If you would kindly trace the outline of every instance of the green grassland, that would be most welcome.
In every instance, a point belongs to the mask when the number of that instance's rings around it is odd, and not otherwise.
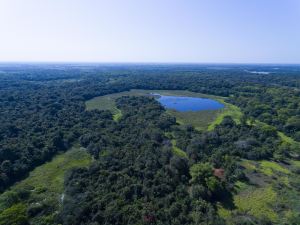
[[[218,100],[225,105],[225,108],[221,110],[221,112],[217,114],[217,118],[208,126],[208,130],[212,130],[214,129],[216,125],[220,124],[225,116],[231,116],[236,123],[240,123],[240,120],[243,114],[242,114],[241,110],[237,106],[230,104],[226,102],[222,99]]]
[[[173,110],[167,110],[168,113],[174,116],[179,124],[188,124],[193,125],[196,129],[201,130],[212,130],[216,125],[220,124],[225,116],[232,116],[235,121],[239,123],[242,114],[239,108],[229,103],[225,102],[226,98],[218,96],[202,94],[188,91],[172,90],[142,90],[132,89],[132,90],[125,92],[116,93],[108,95],[93,98],[85,103],[87,110],[97,109],[102,110],[109,110],[113,113],[115,121],[121,117],[121,113],[116,107],[114,100],[119,97],[124,96],[143,96],[148,95],[151,93],[155,93],[163,95],[182,96],[208,98],[216,100],[225,105],[224,109],[214,110],[206,110],[194,112],[180,112]]]
[[[240,163],[245,169],[246,176],[248,177],[248,181],[242,182],[237,182],[235,186],[235,193],[233,197],[233,201],[235,208],[229,209],[220,204],[218,206],[218,212],[220,216],[226,220],[229,224],[233,224],[233,218],[237,215],[242,215],[246,217],[254,216],[261,219],[266,218],[270,220],[274,224],[296,224],[295,221],[299,220],[300,204],[300,174],[293,172],[296,167],[300,169],[300,162],[293,160],[288,164],[283,164],[273,161],[268,161],[264,160],[262,161],[242,160]]]
[[[104,96],[96,97],[92,99],[85,102],[86,108],[88,110],[98,109],[101,110],[109,110],[113,112],[113,114],[116,110],[114,102],[111,96],[106,95],[108,96]]]
[[[251,187],[244,191],[234,197],[234,202],[240,212],[244,214],[246,213],[250,215],[253,215],[259,218],[267,217],[269,219],[274,222],[278,220],[278,215],[274,210],[272,207],[276,202],[277,196],[276,192],[269,186],[267,187],[261,188]]]
[[[218,115],[222,113],[222,110],[211,110],[193,111],[181,112],[173,110],[167,110],[168,113],[176,118],[177,123],[181,124],[185,124],[192,125],[195,129],[200,130],[205,130],[209,127],[211,123],[217,119]]]
[[[26,179],[14,185],[8,190],[0,195],[0,219],[3,214],[7,216],[10,212],[14,214],[20,213],[20,210],[16,212],[16,209],[24,209],[34,214],[30,224],[53,224],[52,222],[57,213],[58,208],[63,200],[63,191],[65,173],[71,169],[78,167],[86,167],[90,164],[92,160],[89,154],[83,149],[78,147],[74,147],[66,152],[58,155],[49,162],[42,165],[33,170]]]
[[[122,114],[122,112],[116,107],[115,100],[116,99],[123,96],[142,96],[146,93],[133,90],[131,91],[123,92],[107,95],[96,97],[85,102],[86,110],[92,110],[96,109],[101,110],[108,110],[112,112],[114,120],[117,121],[121,118]]]
[[[266,175],[269,176],[275,175],[273,174],[276,173],[289,174],[290,172],[289,170],[278,163],[270,161],[262,160],[264,161],[260,161],[260,171]]]

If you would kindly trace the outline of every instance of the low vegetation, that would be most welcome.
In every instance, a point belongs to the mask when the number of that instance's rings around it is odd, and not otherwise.
[[[183,158],[187,158],[187,156],[186,152],[185,152],[176,146],[176,140],[173,139],[171,142],[172,144],[172,149],[174,154],[178,156]]]
[[[242,160],[241,165],[245,168],[246,180],[242,182],[236,182],[235,188],[234,201],[234,208],[228,209],[221,205],[218,208],[219,215],[223,218],[230,224],[234,224],[234,221],[237,215],[250,218],[252,216],[264,220],[268,220],[275,224],[297,224],[300,218],[298,213],[300,197],[299,193],[300,191],[297,187],[300,183],[300,177],[294,168],[297,167],[297,162],[295,165],[293,160],[288,163],[290,164],[281,164],[277,162],[264,160],[259,162],[251,160]]]
[[[214,129],[216,125],[220,124],[223,121],[224,117],[229,116],[237,123],[240,123],[240,121],[243,115],[240,109],[236,106],[228,103],[223,100],[218,100],[225,105],[225,109],[222,109],[220,113],[218,113],[216,118],[209,124],[208,129],[210,131]]]
[[[252,215],[259,218],[264,219],[266,218],[273,222],[279,221],[278,220],[278,216],[276,212],[275,212],[273,208],[276,204],[277,197],[276,193],[271,187],[261,188],[250,187],[237,195],[236,195],[234,199],[235,206],[237,207],[240,213],[245,214]]]
[[[0,215],[1,220],[0,224],[6,225],[9,224],[26,224],[26,221],[32,224],[54,224],[55,219],[64,199],[64,178],[67,172],[74,168],[85,167],[89,166],[91,162],[91,157],[85,150],[78,147],[74,147],[66,152],[55,157],[50,161],[32,171],[28,177],[10,188],[10,189],[0,195]]]

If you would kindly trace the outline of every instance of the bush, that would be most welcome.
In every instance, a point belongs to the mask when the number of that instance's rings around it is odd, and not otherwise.
[[[4,210],[0,215],[0,225],[25,225],[29,224],[28,222],[28,218],[26,212],[26,207],[25,205],[20,203],[21,204],[16,204],[9,208]]]

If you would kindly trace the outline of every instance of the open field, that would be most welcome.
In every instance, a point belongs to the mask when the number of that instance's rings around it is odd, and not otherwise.
[[[84,149],[77,147],[73,147],[73,148],[62,154],[55,156],[51,161],[40,166],[33,170],[27,178],[14,185],[8,190],[0,195],[0,214],[0,219],[2,214],[11,212],[15,214],[17,209],[28,211],[34,213],[34,220],[31,224],[52,224],[53,219],[56,215],[57,211],[60,206],[60,202],[63,201],[63,186],[65,173],[71,169],[79,167],[87,167],[91,162],[91,157]]]
[[[292,222],[299,216],[300,204],[300,192],[299,188],[300,182],[300,175],[293,172],[295,168],[300,168],[299,161],[291,161],[285,165],[272,161],[263,160],[263,161],[242,160],[241,164],[245,169],[245,173],[249,180],[244,182],[237,181],[235,189],[235,193],[233,197],[234,208],[228,209],[220,204],[218,208],[219,215],[225,219],[229,224],[233,224],[231,219],[238,214],[246,216],[254,216],[261,219],[266,218],[277,224],[298,224]]]
[[[254,215],[259,218],[267,217],[269,219],[274,222],[278,220],[278,216],[277,214],[271,206],[276,204],[277,196],[276,192],[272,189],[273,188],[269,186],[267,187],[261,188],[249,187],[244,191],[234,197],[234,202],[240,212],[245,213],[247,213],[251,215]]]
[[[176,118],[177,123],[182,124],[188,124],[193,125],[194,128],[198,130],[205,130],[209,127],[211,123],[217,119],[218,115],[222,113],[222,110],[211,110],[193,111],[181,112],[174,110],[167,110],[167,114],[168,113]]]
[[[193,125],[196,129],[201,130],[211,130],[222,121],[225,116],[232,116],[235,121],[238,123],[242,115],[242,114],[239,108],[229,103],[225,102],[226,98],[218,96],[209,95],[187,91],[173,90],[140,90],[134,89],[129,91],[102,96],[96,97],[86,102],[86,109],[89,110],[95,109],[104,110],[110,110],[113,114],[115,120],[119,119],[121,115],[120,111],[116,107],[114,101],[117,98],[123,96],[143,96],[148,95],[151,93],[155,93],[163,95],[182,96],[193,97],[208,98],[216,100],[225,105],[224,109],[214,110],[207,110],[192,112],[194,111],[186,112],[180,112],[173,110],[167,110],[168,113],[174,116],[179,124],[188,124]]]

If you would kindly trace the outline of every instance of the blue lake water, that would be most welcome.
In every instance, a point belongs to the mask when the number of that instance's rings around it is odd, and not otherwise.
[[[191,111],[211,110],[215,110],[219,109],[224,108],[224,105],[217,101],[210,99],[204,98],[190,97],[172,96],[168,96],[156,94],[152,94],[159,97],[157,99],[165,108],[170,109],[171,109],[182,112]]]

